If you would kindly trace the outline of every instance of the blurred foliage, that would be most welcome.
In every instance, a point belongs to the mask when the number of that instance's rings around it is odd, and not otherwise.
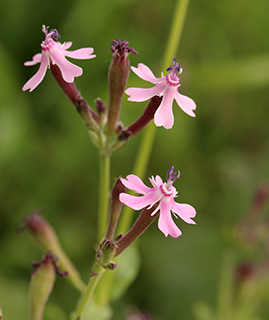
[[[230,245],[231,231],[248,210],[252,196],[259,182],[269,178],[269,138],[268,119],[269,83],[268,0],[251,0],[223,1],[197,0],[190,3],[178,56],[183,68],[181,92],[193,98],[197,104],[197,118],[191,119],[174,104],[175,124],[172,130],[158,129],[147,175],[158,174],[163,176],[172,164],[182,172],[181,179],[176,182],[180,201],[192,204],[197,210],[196,226],[185,225],[178,221],[184,235],[178,239],[165,239],[154,224],[139,241],[141,254],[141,269],[135,282],[118,302],[113,302],[114,318],[118,320],[125,319],[124,312],[131,304],[150,313],[157,319],[170,320],[189,320],[194,318],[193,308],[206,315],[211,312],[207,305],[215,306],[223,254]],[[156,75],[160,74],[160,69],[176,1],[146,0],[110,1],[98,0],[56,1],[12,0],[0,2],[0,72],[0,244],[0,301],[5,319],[28,318],[28,289],[31,272],[31,261],[40,259],[41,254],[28,235],[15,233],[24,216],[35,209],[44,210],[44,215],[56,229],[64,247],[86,280],[92,272],[89,268],[94,252],[98,181],[98,152],[90,143],[87,132],[74,108],[55,83],[49,72],[42,83],[31,94],[22,92],[21,87],[34,73],[36,67],[24,67],[23,63],[40,51],[40,43],[43,39],[40,25],[45,24],[58,29],[63,41],[73,40],[73,49],[88,46],[94,47],[97,58],[90,61],[78,61],[85,74],[75,82],[91,106],[97,96],[107,100],[107,72],[111,55],[109,48],[112,39],[127,39],[140,54],[130,56],[132,66],[142,62],[150,66]],[[46,319],[62,319],[73,310],[78,294],[59,278],[45,314]],[[142,134],[138,134],[112,157],[112,179],[130,173]],[[136,120],[146,104],[130,103],[124,98],[121,119],[126,125]],[[141,85],[141,81],[134,74],[130,74],[128,86]],[[268,319],[268,304],[260,308],[258,316]],[[240,251],[236,252],[238,261],[246,258]]]

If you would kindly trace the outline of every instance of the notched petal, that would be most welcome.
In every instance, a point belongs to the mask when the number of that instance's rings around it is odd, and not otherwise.
[[[182,110],[189,115],[193,117],[196,117],[195,113],[192,111],[196,109],[196,105],[194,101],[190,98],[181,94],[180,94],[177,92],[176,91],[175,98],[177,103]]]
[[[157,83],[161,80],[160,78],[156,78],[152,71],[151,71],[149,67],[148,67],[144,64],[143,63],[139,63],[137,68],[132,66],[131,68],[134,73],[142,79],[146,81],[148,81],[152,83]]]

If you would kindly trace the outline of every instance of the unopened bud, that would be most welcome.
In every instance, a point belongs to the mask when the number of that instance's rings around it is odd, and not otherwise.
[[[107,265],[107,269],[112,270],[114,270],[117,266],[118,265],[114,262],[112,262]]]
[[[137,53],[134,49],[128,47],[129,44],[126,40],[122,41],[118,39],[112,42],[111,46],[111,50],[113,53],[112,60],[109,69],[108,77],[109,87],[109,102],[108,121],[107,126],[109,134],[113,134],[115,131],[119,117],[121,105],[122,96],[127,82],[130,70],[129,55],[130,52]]]
[[[45,249],[52,252],[52,248],[58,243],[58,240],[55,232],[48,222],[37,213],[30,213],[24,220],[24,221],[25,226],[31,233],[40,245]]]
[[[100,121],[99,117],[96,115],[99,118],[95,119],[94,117],[95,113],[93,113],[93,112],[84,99],[80,96],[78,96],[76,100],[76,105],[75,103],[78,112],[84,121],[85,124],[89,131],[97,131],[99,130],[99,126],[98,124]]]
[[[2,309],[0,305],[0,320],[1,320],[5,319],[3,317]]]
[[[52,258],[50,254],[44,258],[39,264],[39,265],[34,272],[31,279],[30,286],[30,320],[43,320],[43,314],[46,303],[52,291],[54,285],[56,273],[55,266]]]
[[[242,263],[237,267],[236,274],[236,278],[239,284],[250,279],[252,279],[256,272],[254,267],[252,264],[248,263]]]
[[[122,122],[118,122],[118,123],[115,130],[116,133],[119,134],[123,131],[124,127],[123,123]]]
[[[259,215],[263,208],[269,195],[269,183],[267,180],[266,182],[262,182],[258,187],[255,195],[253,200],[252,211],[252,215],[255,216]]]
[[[110,264],[113,262],[111,261],[116,251],[117,246],[116,245],[112,240],[106,239],[99,245],[99,247],[97,251],[97,256],[99,257],[98,261],[101,266],[105,268],[109,268],[109,264]]]
[[[100,116],[101,116],[106,113],[107,110],[105,102],[100,98],[97,98],[95,101],[96,109],[99,115]]]
[[[78,272],[62,248],[55,231],[47,221],[37,213],[33,213],[28,215],[24,220],[25,227],[31,232],[34,238],[42,247],[46,252],[48,251],[56,256],[57,256],[59,264],[62,270],[69,272],[67,278],[78,290],[82,291],[85,286],[80,277]]]

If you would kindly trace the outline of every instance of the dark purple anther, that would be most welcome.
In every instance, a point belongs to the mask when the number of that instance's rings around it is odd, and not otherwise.
[[[135,49],[127,47],[129,46],[129,42],[125,40],[122,41],[119,39],[115,40],[113,40],[111,44],[110,48],[113,53],[117,52],[120,56],[122,56],[126,53],[130,53],[131,52],[135,54],[139,54],[138,53]]]
[[[180,65],[177,63],[175,58],[173,58],[173,64],[169,66],[171,67],[167,68],[167,71],[170,71],[176,73],[180,73],[182,72],[182,68],[181,65]]]
[[[49,31],[49,26],[46,27],[44,24],[42,27],[42,32],[45,33],[46,37],[49,35],[50,37],[55,39],[56,40],[61,38],[61,37],[57,30],[55,29],[53,29]]]
[[[172,166],[168,172],[167,171],[166,175],[169,176],[173,173],[174,169],[174,166]]]
[[[169,184],[173,184],[175,180],[179,178],[180,177],[180,173],[179,169],[178,172],[174,172],[174,166],[172,166],[170,170],[167,173],[167,181]]]
[[[51,31],[49,32],[51,36],[51,38],[54,38],[56,40],[61,38],[61,36],[56,29],[51,29],[53,30],[49,30]]]

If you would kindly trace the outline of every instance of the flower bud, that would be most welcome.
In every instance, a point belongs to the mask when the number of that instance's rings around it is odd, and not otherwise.
[[[97,98],[95,101],[96,109],[100,117],[101,116],[104,114],[106,114],[107,110],[105,102],[100,98]]]
[[[107,122],[107,109],[106,104],[101,98],[97,98],[95,101],[95,104],[97,112],[100,118],[99,127],[101,130],[98,131],[102,131],[105,126]]]
[[[116,245],[112,240],[106,239],[102,241],[97,250],[97,254],[96,257],[98,262],[104,269],[108,269],[112,270],[116,268],[116,263],[113,262],[112,259],[116,251],[117,246]]]
[[[30,284],[30,320],[43,320],[43,315],[44,309],[48,299],[52,291],[54,285],[56,274],[55,266],[53,260],[52,255],[47,255],[39,264],[35,264],[37,267],[33,273]]]
[[[82,118],[86,127],[90,131],[98,132],[99,130],[99,124],[100,120],[98,116],[94,113],[88,105],[86,101],[80,96],[79,95],[76,99],[76,103],[75,105],[78,112]],[[94,114],[97,118],[96,119],[94,118]]]
[[[255,268],[251,263],[245,262],[237,266],[236,273],[236,278],[237,282],[241,284],[243,282],[253,278],[256,274],[256,272]]]
[[[57,256],[59,264],[62,270],[69,272],[67,278],[78,290],[83,291],[85,286],[80,277],[78,272],[62,248],[57,236],[55,232],[49,223],[37,213],[33,213],[29,215],[24,219],[25,226],[32,234],[35,239],[45,250],[50,252]]]
[[[5,319],[3,317],[2,309],[0,305],[0,320],[1,320]]]
[[[122,96],[128,79],[130,69],[129,56],[129,52],[138,53],[132,48],[128,48],[129,43],[126,40],[122,41],[118,39],[113,41],[110,48],[113,53],[112,60],[109,69],[108,77],[109,87],[109,103],[108,120],[107,127],[109,135],[113,134],[116,128],[120,112]]]
[[[24,222],[25,226],[31,233],[34,237],[37,242],[44,248],[49,251],[52,251],[52,248],[58,243],[58,239],[56,234],[55,232],[48,222],[37,213],[34,212],[25,217]]]

